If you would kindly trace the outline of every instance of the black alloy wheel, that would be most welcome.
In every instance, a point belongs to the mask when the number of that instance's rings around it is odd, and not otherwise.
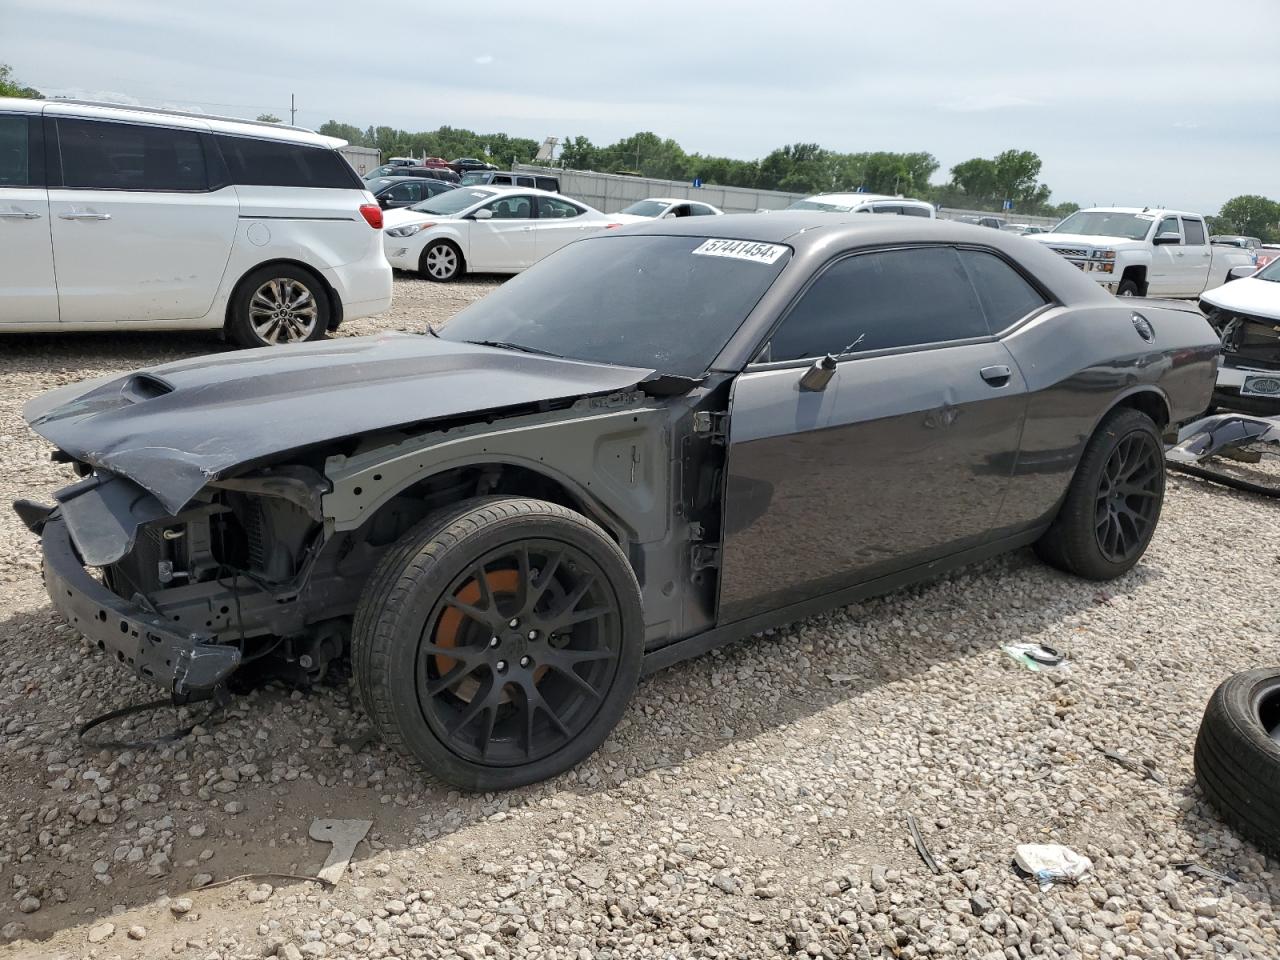
[[[617,670],[622,638],[618,603],[599,566],[581,550],[549,540],[524,540],[489,552],[454,580],[438,603],[423,633],[416,664],[418,701],[424,718],[439,738],[461,757],[477,762],[500,765],[532,763],[551,755],[582,732],[603,700]]]
[[[495,497],[464,501],[428,517],[388,549],[364,587],[352,628],[352,664],[360,695],[378,734],[388,744],[444,781],[471,790],[506,789],[546,779],[569,769],[595,750],[620,720],[638,683],[643,655],[644,618],[637,578],[620,546],[589,518],[561,505],[529,498]]]
[[[1096,495],[1095,533],[1099,549],[1108,560],[1117,564],[1128,563],[1145,548],[1152,528],[1158,517],[1163,487],[1164,464],[1163,451],[1148,432],[1136,431],[1124,437],[1113,449],[1103,468]]]

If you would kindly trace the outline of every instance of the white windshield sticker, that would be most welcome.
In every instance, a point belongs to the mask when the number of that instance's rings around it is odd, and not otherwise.
[[[731,258],[767,264],[773,264],[786,253],[788,248],[781,245],[738,240],[714,239],[706,241],[691,252],[696,255]]]
[[[1141,213],[1133,215],[1138,219],[1149,221],[1153,221],[1156,219],[1155,215]]]

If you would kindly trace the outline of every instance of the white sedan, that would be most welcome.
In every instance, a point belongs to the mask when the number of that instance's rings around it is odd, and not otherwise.
[[[634,203],[613,215],[621,222],[626,223],[644,222],[656,219],[672,219],[693,216],[707,216],[722,215],[723,211],[709,204],[677,198],[648,198]]]
[[[418,272],[431,281],[444,282],[456,279],[468,271],[480,273],[518,273],[566,244],[597,231],[620,225],[620,221],[584,204],[547,191],[509,186],[478,186],[453,189],[411,207],[386,212],[384,219],[384,248],[391,267]]]

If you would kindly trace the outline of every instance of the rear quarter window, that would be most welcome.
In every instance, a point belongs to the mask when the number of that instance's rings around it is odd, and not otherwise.
[[[217,134],[215,139],[222,155],[231,182],[240,185],[350,189],[362,189],[364,185],[344,158],[334,150],[307,145]]]
[[[991,332],[1004,330],[1034,311],[1046,305],[1048,301],[1038,290],[1007,262],[993,254],[976,250],[962,249],[958,252],[985,311]]]

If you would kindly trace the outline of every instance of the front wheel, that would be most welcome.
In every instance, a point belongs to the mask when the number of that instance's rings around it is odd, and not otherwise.
[[[448,783],[470,790],[508,789],[552,777],[572,767],[597,748],[619,720],[639,680],[644,630],[639,588],[627,560],[615,542],[586,517],[558,505],[532,499],[496,498],[466,502],[427,519],[390,549],[371,576],[357,608],[352,637],[352,662],[362,702],[383,740]]]
[[[1110,580],[1130,570],[1145,552],[1154,533],[1161,510],[1165,488],[1165,467],[1161,438],[1155,423],[1145,414],[1129,407],[1110,411],[1088,441],[1057,517],[1034,547],[1042,559],[1056,567],[1091,580]]]
[[[330,303],[326,292],[314,275],[300,268],[284,264],[262,268],[249,275],[236,289],[229,326],[230,336],[243,347],[261,347],[317,340],[326,335],[330,321]]]
[[[1137,282],[1131,279],[1122,280],[1117,289],[1116,296],[1121,297],[1136,297],[1140,296],[1140,291]]]
[[[418,271],[430,280],[438,282],[449,282],[461,276],[464,271],[464,266],[461,252],[454,244],[447,241],[438,240],[430,243],[422,252]]]

